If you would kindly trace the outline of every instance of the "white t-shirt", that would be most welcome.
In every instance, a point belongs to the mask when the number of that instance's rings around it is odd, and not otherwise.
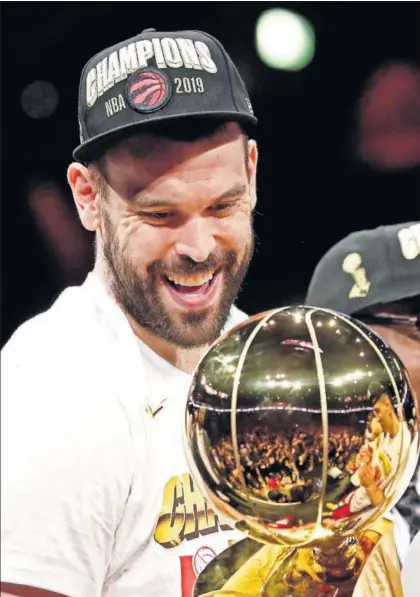
[[[419,591],[419,577],[420,555],[420,531],[418,531],[413,540],[408,550],[402,569],[402,582],[404,594],[404,597],[418,597]]]
[[[395,490],[393,482],[398,469],[405,470],[410,451],[411,437],[406,422],[399,423],[399,429],[397,435],[393,438],[388,434],[380,433],[378,444],[373,449],[373,455],[371,464],[374,468],[379,470],[380,476],[378,482],[378,487],[384,491],[385,497],[389,496],[391,488]],[[370,506],[371,500],[365,487],[359,486],[349,497],[352,512],[358,512]],[[351,480],[354,480],[355,474]],[[357,482],[360,482],[357,477]]]
[[[91,273],[82,287],[66,289],[49,310],[22,325],[3,349],[1,356],[1,399],[2,403],[1,440],[1,532],[2,540],[1,581],[39,587],[73,597],[105,596],[110,597],[191,597],[196,574],[218,553],[242,535],[222,526],[191,481],[183,451],[182,434],[185,404],[191,377],[168,364],[135,337],[124,315],[95,276]],[[228,328],[247,318],[233,307]]]

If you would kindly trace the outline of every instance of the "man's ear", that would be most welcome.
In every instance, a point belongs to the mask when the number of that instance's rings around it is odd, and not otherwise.
[[[84,227],[88,230],[94,232],[98,228],[100,221],[99,196],[99,186],[98,181],[91,170],[79,163],[73,163],[68,167],[67,176],[68,182],[71,188],[76,207],[81,221]]]
[[[257,199],[256,186],[256,175],[258,159],[258,151],[256,142],[253,140],[248,140],[248,174],[250,183],[250,187],[251,201],[252,209],[254,209],[256,204]]]

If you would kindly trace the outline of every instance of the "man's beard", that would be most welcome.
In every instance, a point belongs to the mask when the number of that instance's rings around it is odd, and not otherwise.
[[[225,252],[218,255],[210,255],[206,261],[198,263],[187,257],[181,257],[177,265],[169,266],[159,259],[149,265],[145,276],[141,277],[126,253],[122,250],[116,237],[114,228],[105,209],[103,209],[103,253],[107,267],[108,282],[115,299],[120,306],[137,324],[170,343],[183,348],[193,348],[207,345],[215,341],[221,334],[230,314],[230,310],[238,294],[252,258],[254,243],[252,232],[250,232],[250,241],[242,260],[238,264],[237,255],[233,252]],[[162,275],[191,275],[216,271],[222,267],[223,286],[218,303],[207,309],[196,309],[174,316],[161,299],[158,289],[162,282]]]

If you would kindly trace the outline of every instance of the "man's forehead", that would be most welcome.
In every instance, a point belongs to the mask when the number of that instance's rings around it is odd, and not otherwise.
[[[247,174],[246,163],[244,156],[243,140],[239,136],[229,142],[217,143],[211,143],[212,139],[192,144],[184,142],[172,141],[168,142],[159,137],[142,135],[138,137],[130,139],[107,155],[105,162],[105,166],[108,182],[115,182],[119,179],[121,183],[134,184],[140,188],[164,186],[177,181],[201,184],[206,181],[212,181],[214,185],[220,178],[220,184],[233,184],[237,178],[243,179]]]
[[[197,154],[226,146],[231,146],[237,143],[243,142],[244,136],[239,126],[235,123],[229,123],[222,126],[210,134],[195,138],[189,139],[187,134],[184,139],[181,133],[173,137],[162,134],[155,134],[151,132],[144,132],[136,134],[120,142],[118,145],[108,152],[108,156],[112,159],[118,157],[125,159],[135,159],[152,161],[157,158],[161,160],[168,158],[172,155]]]
[[[247,193],[248,187],[245,181],[235,178],[227,180],[222,180],[216,175],[213,179],[205,178],[192,180],[184,179],[171,178],[159,180],[157,184],[152,184],[146,188],[138,195],[137,200],[142,206],[149,207],[156,207],[171,204],[180,204],[204,200],[209,202],[220,201],[229,201],[240,197]]]

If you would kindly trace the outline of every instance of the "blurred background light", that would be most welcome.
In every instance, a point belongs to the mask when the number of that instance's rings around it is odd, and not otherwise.
[[[358,150],[361,159],[371,166],[380,169],[392,169],[412,167],[420,164],[420,67],[400,61],[383,65],[371,74],[362,92],[357,111],[358,129],[359,129]]]
[[[313,59],[315,48],[315,36],[313,27],[305,18],[293,12],[283,9],[275,8],[263,12],[257,22],[255,32],[255,42],[257,51],[261,60],[270,68],[292,71],[298,71],[307,66]]]
[[[34,81],[34,82],[26,86],[23,91],[21,97],[21,106],[26,115],[34,119],[46,118],[52,115],[57,108],[59,99],[58,93],[53,84],[47,81]]]

